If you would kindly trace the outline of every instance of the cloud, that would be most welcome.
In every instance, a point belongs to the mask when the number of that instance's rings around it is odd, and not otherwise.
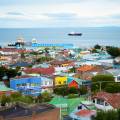
[[[109,17],[111,17],[111,18],[115,19],[119,19],[120,21],[120,14],[116,14]]]
[[[17,12],[9,12],[5,14],[9,15],[25,15],[23,13]]]
[[[39,27],[42,26],[57,26],[55,27],[64,26],[71,26],[75,27],[86,26],[99,26],[104,25],[102,26],[108,25],[110,26],[114,24],[115,26],[120,25],[120,10],[119,3],[120,5],[120,0],[33,0],[1,0],[0,3],[0,27],[6,25],[15,27],[23,27],[28,25],[28,24],[25,23],[29,23],[28,27],[31,26]]]
[[[77,18],[77,14],[73,13],[44,13],[46,14],[42,14],[53,19],[63,20],[67,20],[76,19]]]
[[[17,4],[22,5],[26,5],[30,4],[28,5],[33,4],[31,5],[36,4],[36,5],[39,4],[54,4],[59,3],[57,4],[66,3],[75,3],[87,1],[89,0],[33,0],[35,1],[31,0],[0,0],[0,6],[4,6],[8,5],[6,6],[13,5],[17,5]]]

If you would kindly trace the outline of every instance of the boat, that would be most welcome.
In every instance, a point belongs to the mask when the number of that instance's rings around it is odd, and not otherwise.
[[[72,32],[67,34],[70,36],[82,36],[82,33]]]

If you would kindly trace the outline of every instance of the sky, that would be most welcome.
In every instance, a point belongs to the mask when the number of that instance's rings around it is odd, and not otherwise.
[[[20,28],[45,27],[93,27],[112,26],[120,26],[120,0],[0,0],[0,28]]]

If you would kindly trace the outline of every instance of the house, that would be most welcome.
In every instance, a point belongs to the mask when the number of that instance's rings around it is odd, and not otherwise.
[[[68,77],[67,79],[67,83],[69,88],[74,87],[77,89],[79,88],[79,84],[71,77]]]
[[[9,95],[16,92],[16,91],[12,89],[5,86],[4,82],[0,82],[0,96],[4,94],[7,95]]]
[[[55,67],[61,67],[70,66],[74,66],[74,61],[67,61],[69,60],[61,61],[55,60],[50,63],[50,64]]]
[[[0,49],[0,53],[3,55],[16,55],[17,54],[30,52],[30,50],[27,50],[23,49],[25,50],[21,49],[13,48],[7,48],[9,47]]]
[[[54,106],[55,105],[45,104],[36,104],[31,106],[19,104],[14,106],[13,106],[9,108],[1,110],[0,113],[0,120],[9,120],[7,119],[12,120],[59,120],[60,116],[60,109]]]
[[[107,72],[105,73],[113,75],[115,79],[115,82],[120,82],[120,69],[109,69],[105,71]]]
[[[55,76],[54,80],[54,84],[55,86],[66,85],[67,83],[67,77],[65,76]]]
[[[109,54],[105,53],[91,53],[93,54],[88,54],[83,56],[82,59],[86,60],[87,61],[92,61],[103,60],[107,60],[111,58],[111,56]]]
[[[53,79],[52,79],[49,77],[42,77],[41,75],[41,85],[42,91],[41,92],[47,91],[48,92],[53,92]]]
[[[0,65],[6,65],[10,63],[12,61],[12,57],[10,56],[1,56],[0,54]]]
[[[32,64],[31,63],[25,62],[18,62],[9,66],[13,68],[14,66],[14,68],[17,67],[24,67],[22,68],[27,67],[28,67]]]
[[[84,51],[82,51],[81,50],[80,55],[89,55],[90,53],[90,51],[86,51],[88,50]]]
[[[10,88],[11,88],[20,92],[23,94],[27,95],[38,96],[41,92],[41,86],[40,88],[41,82],[41,78],[39,77],[22,77],[24,78],[20,77],[22,78],[18,78],[12,79],[10,81]]]
[[[96,112],[94,104],[90,101],[81,101],[81,103],[77,105],[77,107],[70,113],[70,117],[76,120],[91,120],[91,117],[96,115]]]
[[[87,86],[91,85],[91,80],[85,80],[77,78],[72,77],[68,77],[67,81],[68,87],[70,87],[81,88],[79,87],[83,85]]]
[[[39,74],[42,75],[40,74],[47,75],[53,75],[55,71],[54,67],[51,67],[47,68],[28,68],[23,71],[24,73],[29,74]]]
[[[82,76],[84,73],[97,72],[103,71],[103,67],[98,65],[82,65],[84,66],[79,66],[81,67],[77,68],[77,73],[81,74]]]
[[[95,66],[89,65],[85,65],[81,66],[78,68],[77,69],[78,72],[82,73],[83,72],[87,72],[92,70],[96,67]]]
[[[98,92],[97,94],[92,97],[92,100],[95,105],[97,109],[105,110],[118,109],[120,108],[120,93],[113,93],[115,94],[104,92]]]

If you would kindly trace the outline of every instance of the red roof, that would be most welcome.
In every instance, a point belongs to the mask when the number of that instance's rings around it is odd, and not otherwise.
[[[118,108],[116,109],[120,108],[120,93],[113,93],[115,94],[104,92],[98,92],[97,94],[92,97],[95,98],[101,99],[109,103],[113,108]]]
[[[32,77],[28,75],[24,75],[22,76],[16,76],[15,79],[23,78],[27,78]]]
[[[25,73],[30,74],[34,73],[39,74],[52,75],[55,71],[56,70],[52,67],[48,67],[50,68],[28,68],[24,70]]]
[[[14,48],[3,48],[1,49],[0,50],[0,51],[7,52],[16,52],[20,53],[27,52],[32,52],[30,50],[26,50]]]
[[[84,109],[85,110],[80,110],[79,112],[75,113],[77,116],[88,117],[89,117],[96,114],[96,111],[92,110],[88,110]]]
[[[77,89],[78,89],[78,83],[74,80],[68,84],[68,86],[69,88],[74,87]]]

